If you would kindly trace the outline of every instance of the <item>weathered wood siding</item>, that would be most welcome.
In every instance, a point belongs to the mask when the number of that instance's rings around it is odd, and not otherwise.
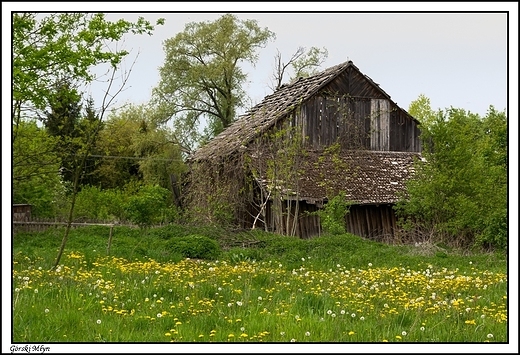
[[[389,149],[390,133],[389,135],[390,127],[390,112],[391,108],[388,100],[382,99],[373,99],[371,102],[370,114],[371,112],[370,123],[371,121],[370,130],[370,149],[376,151],[388,151]]]
[[[366,238],[378,241],[391,241],[397,228],[396,217],[391,205],[381,205],[377,206],[373,205],[352,205],[345,217],[346,223],[346,228],[347,232]]]
[[[344,149],[368,149],[376,151],[400,151],[421,152],[417,121],[401,109],[363,75],[352,68],[349,68],[329,83],[315,95],[303,102],[290,119],[292,125],[300,127],[303,135],[312,149],[320,149],[335,143],[339,142]]]
[[[304,137],[307,137],[307,144],[314,149],[320,149],[335,143],[339,142],[344,149],[369,149],[375,151],[402,151],[419,152],[421,148],[419,138],[419,131],[416,121],[399,109],[389,99],[354,98],[347,96],[330,97],[317,95],[311,98],[301,105],[300,109],[292,118],[292,125],[299,126]]]
[[[315,213],[319,208],[314,204],[309,204],[304,201],[292,201],[289,214],[288,212],[287,206],[284,202],[283,216],[281,226],[277,226],[276,223],[275,213],[280,213],[275,211],[274,210],[272,201],[268,201],[266,212],[268,230],[274,232],[279,231],[287,225],[287,218],[289,218],[289,226],[292,226],[296,214],[297,221],[296,228],[293,235],[303,239],[307,239],[321,234],[321,225],[319,216]],[[298,203],[298,207],[296,209],[296,203]],[[260,228],[264,228],[263,223]]]

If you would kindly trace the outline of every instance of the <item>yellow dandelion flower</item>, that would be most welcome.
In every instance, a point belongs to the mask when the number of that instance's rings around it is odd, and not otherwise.
[[[356,333],[353,331],[351,331],[347,334],[349,335],[353,335]]]
[[[166,335],[164,336],[170,337],[171,335],[172,334],[168,332],[164,334]]]
[[[234,333],[233,335],[232,333],[228,335],[228,338],[233,338],[234,337]]]
[[[397,334],[396,339],[401,340],[402,338],[402,337],[398,335]]]

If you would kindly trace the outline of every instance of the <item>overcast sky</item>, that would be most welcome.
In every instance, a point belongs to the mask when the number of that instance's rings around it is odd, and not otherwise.
[[[123,47],[131,51],[127,65],[139,54],[130,77],[128,89],[119,97],[119,102],[144,103],[150,99],[151,91],[159,81],[158,69],[164,62],[163,41],[182,31],[188,22],[213,21],[226,12],[235,12],[240,19],[256,19],[259,26],[268,28],[276,34],[276,39],[259,52],[259,60],[254,69],[249,70],[247,91],[253,104],[260,102],[264,96],[271,93],[269,78],[273,70],[273,59],[278,49],[286,59],[299,47],[325,47],[330,54],[322,69],[350,60],[364,73],[380,85],[398,105],[405,109],[422,93],[430,98],[433,109],[454,107],[485,115],[490,105],[502,111],[508,104],[508,77],[510,88],[510,130],[515,136],[509,142],[514,158],[510,160],[512,168],[510,178],[513,216],[517,211],[517,173],[518,67],[518,3],[374,3],[328,2],[310,3],[299,2],[293,3],[183,3],[175,2],[117,3],[99,2],[53,3],[3,2],[2,7],[3,61],[2,72],[10,73],[10,11],[87,11],[91,12],[132,11],[136,13],[113,13],[107,17],[114,20],[121,18],[136,20],[140,15],[153,22],[160,17],[165,18],[165,26],[158,26],[152,37],[127,35]],[[3,75],[4,126],[8,124],[10,94],[9,75]],[[6,136],[11,128],[6,127],[3,139],[3,152],[9,151],[10,138]],[[3,172],[5,192],[9,195],[9,170],[4,166]],[[10,218],[9,198],[3,202],[3,217]],[[487,13],[432,13],[428,11],[484,11]],[[301,352],[322,350],[321,344],[319,349],[305,346],[296,349]],[[506,13],[491,13],[491,11],[510,10],[509,30]],[[471,351],[471,344],[459,350],[450,345],[450,351]],[[306,13],[276,13],[272,11],[306,11]],[[383,11],[384,13],[355,13],[351,11]],[[94,98],[100,97],[100,88],[94,87]],[[517,222],[513,220],[513,235],[517,235]],[[172,13],[172,11],[188,11],[191,13]],[[4,233],[5,240],[10,240],[9,233]],[[404,11],[420,11],[413,13],[401,13]],[[289,351],[297,351],[294,346]]]
[[[255,19],[260,27],[267,28],[276,34],[276,39],[258,51],[259,59],[255,66],[243,65],[248,73],[248,82],[245,88],[250,98],[250,105],[254,105],[272,92],[269,88],[275,56],[278,49],[287,60],[299,46],[327,48],[329,55],[321,70],[339,64],[349,59],[365,74],[372,78],[400,106],[405,109],[422,93],[430,98],[433,109],[453,107],[462,108],[484,116],[491,104],[501,111],[507,107],[508,81],[508,48],[512,51],[516,59],[509,67],[515,71],[514,80],[518,84],[518,54],[517,50],[518,6],[509,24],[515,27],[508,29],[508,16],[498,10],[512,10],[515,5],[510,3],[472,3],[435,5],[391,3],[382,4],[336,3],[300,3],[296,5],[247,3],[218,5],[214,3],[124,3],[79,3],[62,4],[50,3],[34,4],[34,9],[44,11],[74,10],[107,12],[121,10],[134,12],[113,12],[106,16],[113,21],[122,18],[133,21],[142,16],[154,23],[159,18],[165,18],[165,25],[156,27],[153,35],[127,35],[124,42],[117,45],[131,51],[125,62],[127,68],[136,60],[125,91],[118,96],[118,102],[145,103],[150,99],[152,89],[159,81],[159,67],[164,64],[164,41],[183,31],[188,22],[215,21],[226,12],[209,12],[228,9],[242,19]],[[92,85],[92,94],[99,105],[105,85]],[[33,6],[9,4],[13,9],[32,10]],[[271,12],[272,11],[302,10],[307,12],[291,13]],[[463,10],[484,12],[456,13]],[[315,10],[330,11],[321,14]],[[388,12],[365,12],[375,10]],[[430,11],[452,11],[434,13]],[[206,13],[196,12],[207,9]]]
[[[278,49],[286,60],[299,46],[327,48],[329,55],[322,69],[339,64],[349,59],[364,73],[380,85],[398,105],[405,109],[422,93],[429,98],[434,109],[453,106],[484,115],[491,104],[501,111],[507,107],[507,69],[508,39],[507,15],[503,13],[251,13],[235,13],[241,19],[256,19],[259,26],[268,28],[276,34],[276,39],[259,51],[259,59],[254,68],[248,65],[244,66],[249,74],[246,89],[253,106],[273,91],[269,88],[275,56]],[[214,21],[224,13],[137,13],[133,14],[109,14],[108,18],[116,20],[122,17],[134,21],[139,15],[154,22],[160,17],[166,18],[165,25],[157,27],[152,36],[127,36],[123,46],[131,51],[127,65],[136,59],[126,91],[119,96],[119,102],[127,101],[137,103],[149,101],[153,87],[157,85],[159,78],[158,68],[164,64],[163,41],[183,31],[187,22]]]

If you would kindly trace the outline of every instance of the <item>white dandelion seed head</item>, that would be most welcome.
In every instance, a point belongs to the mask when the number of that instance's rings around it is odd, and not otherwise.
[[[101,320],[99,318],[96,322],[97,324],[101,324]]]
[[[344,315],[346,313],[345,310],[341,310],[340,313],[340,314]]]
[[[488,334],[487,337],[489,339],[493,338],[493,334]]]
[[[351,315],[352,318],[355,318],[356,316],[355,312],[354,314],[353,312]]]
[[[308,336],[306,337],[310,336],[310,332],[308,330],[305,334],[305,336]]]
[[[332,310],[328,310],[327,313],[328,315],[332,314]]]
[[[406,336],[407,334],[406,330],[405,332],[404,330],[402,333],[402,336]]]

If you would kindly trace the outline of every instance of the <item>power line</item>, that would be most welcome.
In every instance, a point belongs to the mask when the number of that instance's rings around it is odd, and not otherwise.
[[[120,159],[141,160],[146,160],[167,161],[185,161],[181,159],[172,158],[168,159],[169,158],[163,158],[143,157],[139,157],[121,156],[101,155],[89,155],[89,157],[101,158],[114,159]]]

